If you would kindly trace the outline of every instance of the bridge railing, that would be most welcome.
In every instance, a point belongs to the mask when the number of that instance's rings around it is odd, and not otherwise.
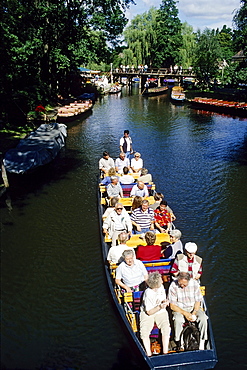
[[[172,75],[176,74],[179,75],[184,74],[189,75],[194,74],[193,70],[191,68],[185,69],[177,69],[177,70],[173,68],[172,70],[169,68],[147,68],[149,69],[128,68],[124,67],[126,68],[117,68],[113,70],[113,73],[124,74],[154,74],[161,75],[163,74],[168,75]]]

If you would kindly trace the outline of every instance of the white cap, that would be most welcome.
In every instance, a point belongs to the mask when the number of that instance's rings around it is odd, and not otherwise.
[[[185,250],[190,253],[196,253],[197,249],[197,247],[196,243],[190,242],[189,242],[185,244]]]

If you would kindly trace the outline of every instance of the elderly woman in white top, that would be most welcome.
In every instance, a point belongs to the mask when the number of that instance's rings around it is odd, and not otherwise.
[[[149,274],[146,282],[148,286],[144,293],[141,307],[140,320],[140,335],[144,346],[148,356],[152,356],[151,349],[151,345],[149,336],[152,329],[155,323],[161,331],[162,337],[162,342],[163,352],[165,355],[168,351],[169,340],[170,334],[170,327],[168,313],[165,307],[170,303],[167,299],[165,290],[163,285],[162,278],[159,272],[154,272]]]
[[[131,166],[130,166],[132,171],[134,172],[132,173],[139,173],[137,172],[141,173],[140,172],[143,167],[143,160],[139,157],[141,157],[141,154],[138,152],[136,152],[134,156],[135,157],[131,159]]]

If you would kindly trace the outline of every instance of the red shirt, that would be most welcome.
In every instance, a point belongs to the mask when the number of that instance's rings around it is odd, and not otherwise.
[[[149,245],[143,246],[141,245],[137,247],[136,258],[142,261],[148,261],[159,260],[161,257],[161,246],[159,245]]]

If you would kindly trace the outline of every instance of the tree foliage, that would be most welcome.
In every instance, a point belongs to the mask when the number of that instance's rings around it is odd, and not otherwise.
[[[152,65],[154,57],[155,50],[155,46],[157,42],[156,31],[156,25],[157,9],[151,7],[149,11],[135,17],[131,22],[129,26],[125,28],[124,35],[124,39],[128,46],[128,48],[124,50],[123,60],[123,64],[126,64],[138,66],[140,64],[145,64]]]
[[[174,64],[175,60],[179,60],[179,49],[182,45],[181,36],[181,22],[178,16],[178,10],[176,6],[176,2],[173,0],[162,0],[160,7],[158,11],[157,20],[156,32],[157,42],[155,50],[155,55],[154,64],[158,67],[168,67]]]
[[[181,27],[182,44],[179,50],[178,60],[176,60],[176,63],[183,66],[183,68],[188,68],[192,65],[193,61],[193,56],[195,51],[196,39],[196,35],[193,31],[193,27],[191,26],[186,22],[184,22]]]
[[[73,84],[75,88],[71,90],[71,82],[75,80],[76,69],[81,65],[96,61],[103,62],[109,55],[107,41],[114,44],[127,22],[124,11],[133,0],[2,0],[1,5],[0,31],[1,39],[0,52],[1,58],[0,95],[2,104],[1,108],[13,113],[13,104],[18,111],[24,113],[41,100],[44,104],[58,93],[66,95],[77,92],[76,83]]]
[[[235,25],[234,39],[235,49],[237,51],[243,50],[246,56],[247,54],[247,0],[241,0],[240,3],[240,9],[236,11],[235,15],[234,16],[233,21]]]
[[[211,30],[206,28],[202,33],[199,29],[197,35],[197,41],[195,50],[194,59],[193,65],[199,79],[206,85],[208,85],[210,80],[216,77],[219,69],[219,60],[221,57],[221,51],[219,43],[215,30]]]

